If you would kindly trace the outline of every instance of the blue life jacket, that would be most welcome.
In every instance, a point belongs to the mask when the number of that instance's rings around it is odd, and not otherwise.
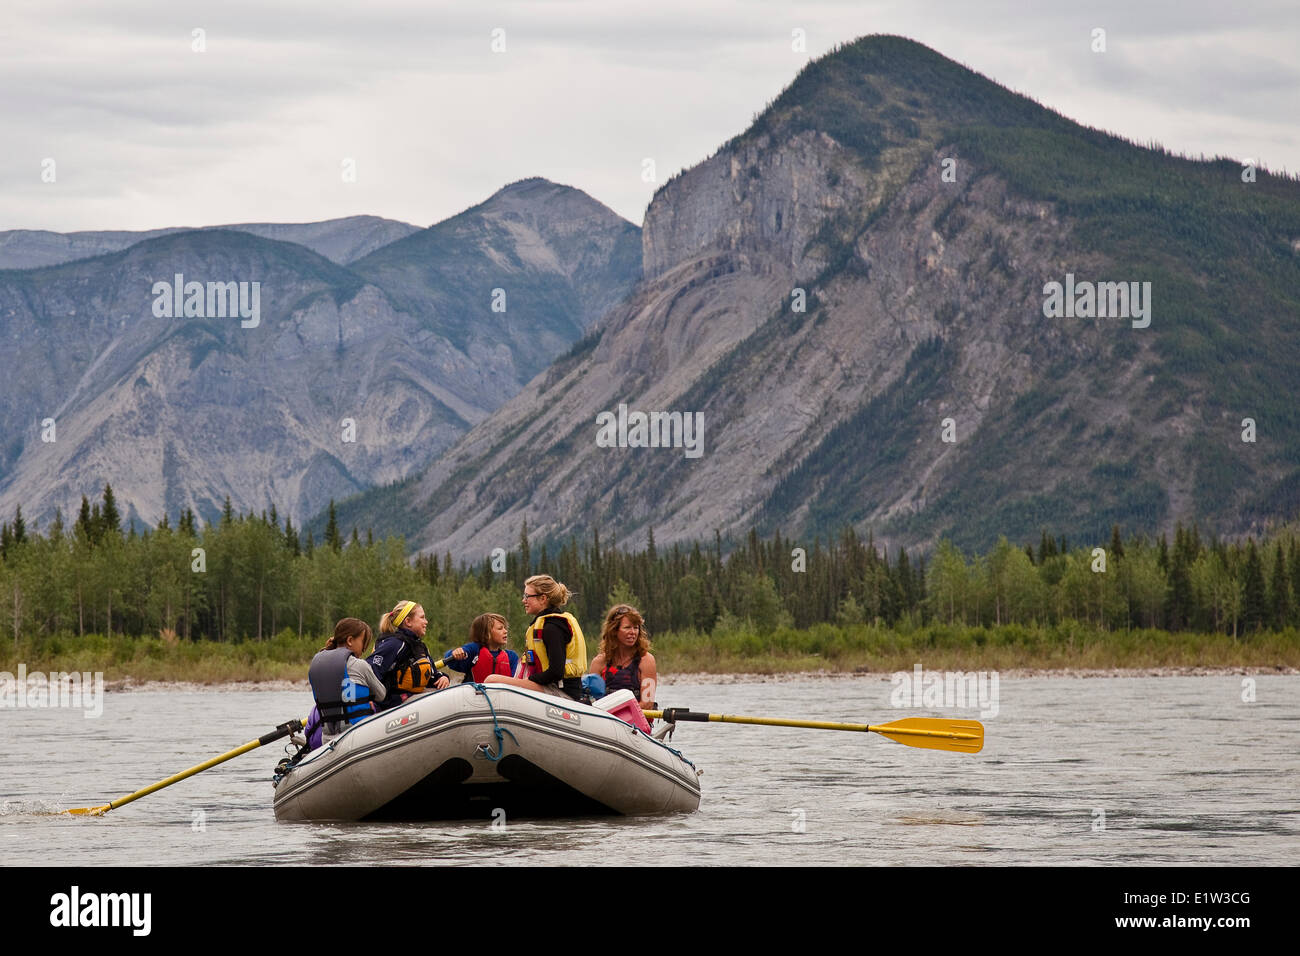
[[[369,687],[363,682],[356,681],[347,672],[348,662],[353,655],[347,647],[319,652],[313,659],[309,668],[309,680],[323,724],[354,723],[372,714]]]

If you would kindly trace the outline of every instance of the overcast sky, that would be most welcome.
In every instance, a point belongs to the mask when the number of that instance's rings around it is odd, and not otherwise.
[[[906,35],[1082,122],[1185,153],[1254,158],[1274,169],[1300,170],[1300,4],[1292,2],[988,2],[765,2],[761,0],[365,0],[361,2],[126,0],[6,0],[0,31],[0,229],[130,229],[243,222],[307,222],[367,212],[426,226],[477,203],[510,181],[536,175],[578,187],[638,224],[656,184],[642,179],[643,160],[652,158],[658,183],[703,159],[740,130],[812,59],[836,45],[873,32]],[[1092,51],[1093,29],[1105,29],[1106,52]],[[805,31],[806,53],[791,49],[794,30]],[[344,160],[355,162],[355,182],[344,182]]]

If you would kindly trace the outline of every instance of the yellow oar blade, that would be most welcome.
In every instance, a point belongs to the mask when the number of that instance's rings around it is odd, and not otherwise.
[[[897,742],[913,747],[970,753],[977,753],[982,750],[984,739],[984,727],[979,721],[944,718],[908,718],[881,725],[872,725],[869,729]]]
[[[101,815],[111,809],[111,805],[105,805],[97,807],[75,808],[66,810],[62,812],[72,815]]]

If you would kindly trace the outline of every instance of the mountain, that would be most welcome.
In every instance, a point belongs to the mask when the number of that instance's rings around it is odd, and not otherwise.
[[[516,541],[524,520],[534,541],[599,530],[623,545],[641,546],[651,528],[659,544],[757,528],[807,540],[851,523],[895,544],[926,544],[945,534],[965,548],[1037,536],[1042,528],[1105,544],[1112,523],[1154,532],[1183,520],[1231,533],[1300,508],[1300,419],[1296,399],[1300,347],[1300,183],[1225,161],[1197,162],[1085,128],[911,40],[868,36],[811,63],[748,129],[656,192],[641,231],[644,280],[578,346],[478,425],[416,479],[345,503],[343,525],[402,526],[416,546],[477,560]],[[620,406],[703,421],[702,447],[613,447],[600,427]],[[1076,291],[1076,279],[1115,309],[1111,317],[1088,317],[1085,293],[1062,314],[1052,302],[1051,283]]]
[[[625,296],[640,276],[641,231],[583,192],[535,177],[508,185],[483,203],[438,224],[378,250],[354,263],[353,270],[386,291],[398,308],[426,318],[461,348],[485,338],[508,350],[514,363],[537,372],[584,335],[588,327]]]
[[[457,217],[398,241],[399,256],[345,268],[299,244],[225,230],[173,232],[133,244],[121,251],[41,269],[0,271],[0,332],[18,357],[0,387],[0,424],[9,441],[0,451],[0,510],[48,522],[57,507],[74,514],[82,494],[95,495],[110,481],[124,515],[149,526],[187,506],[214,520],[227,497],[239,511],[275,507],[300,523],[333,499],[404,480],[424,467],[583,334],[605,297],[615,296],[640,275],[638,228],[571,188],[535,181],[525,189],[509,187],[476,208],[470,222],[505,222],[489,243]],[[250,313],[257,282],[257,317],[236,316],[218,287],[244,293]],[[188,316],[170,289],[179,273],[182,286],[203,283]],[[491,288],[503,285],[510,291],[505,315],[491,312]],[[576,278],[596,291],[564,300]],[[570,206],[581,208],[581,223],[567,223],[561,213]],[[555,233],[532,225],[555,215]],[[582,230],[580,249],[563,230]],[[382,264],[395,262],[403,271],[384,274]],[[427,290],[427,301],[410,293],[415,286]],[[301,227],[282,227],[303,239]],[[337,241],[322,231],[313,240]]]
[[[307,224],[239,224],[204,228],[242,232],[266,238],[292,242],[302,245],[339,264],[346,264],[381,247],[418,231],[418,226],[372,216],[355,216]],[[89,231],[62,233],[39,230],[20,230],[0,231],[0,269],[25,269],[45,267],[122,250],[139,242],[165,235],[193,230],[186,226],[144,231]]]

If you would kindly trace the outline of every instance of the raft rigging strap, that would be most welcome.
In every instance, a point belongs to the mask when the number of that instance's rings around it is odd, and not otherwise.
[[[493,762],[499,761],[503,755],[504,743],[504,735],[508,734],[518,747],[518,742],[513,733],[506,728],[501,727],[490,697],[486,692],[486,687],[482,684],[474,683],[476,692],[481,693],[487,703],[493,718],[493,731],[497,744],[497,749],[495,757],[488,745],[480,745],[474,756],[483,757]]]

